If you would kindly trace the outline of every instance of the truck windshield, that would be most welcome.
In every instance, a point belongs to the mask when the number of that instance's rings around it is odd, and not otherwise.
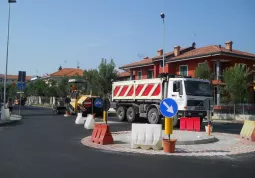
[[[212,96],[212,91],[210,83],[206,82],[198,81],[184,81],[186,93],[187,95],[204,96]]]

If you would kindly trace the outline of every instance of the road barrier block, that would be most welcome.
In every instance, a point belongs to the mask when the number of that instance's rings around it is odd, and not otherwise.
[[[187,117],[184,117],[180,118],[180,130],[182,130],[195,131],[200,132],[201,125],[200,118],[198,117],[193,117],[189,118]]]
[[[94,130],[93,130],[91,138],[91,141],[98,144],[104,145],[108,144],[112,144],[114,143],[113,138],[111,134],[109,126],[106,124],[95,124]]]
[[[148,149],[152,148],[155,150],[161,150],[162,148],[162,125],[160,124],[132,124],[131,144],[131,148],[135,149],[136,148]]]
[[[5,109],[3,105],[1,108],[1,120],[10,120],[10,113],[9,109]]]
[[[200,118],[198,117],[194,117],[190,119],[193,119],[193,124],[194,128],[193,129],[198,132],[200,132],[201,125]]]
[[[186,122],[186,129],[189,131],[193,131],[194,127],[194,123],[193,119],[189,118],[188,118]]]
[[[86,121],[84,125],[84,128],[87,129],[93,129],[95,124],[95,119],[92,117],[87,117]]]
[[[180,120],[180,130],[186,130],[186,123],[188,118],[184,117],[181,117]]]
[[[82,117],[82,113],[78,113],[77,116],[76,121],[75,119],[75,124],[84,124],[86,118],[84,117]]]
[[[246,120],[245,119],[244,124],[240,133],[241,138],[249,140],[253,142],[255,141],[255,121]]]

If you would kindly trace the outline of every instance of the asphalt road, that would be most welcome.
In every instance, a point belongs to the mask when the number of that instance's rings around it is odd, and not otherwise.
[[[190,157],[168,156],[153,156],[147,155],[115,153],[97,150],[83,146],[80,142],[82,138],[91,134],[91,132],[84,129],[82,125],[74,125],[75,117],[64,118],[63,115],[56,116],[48,109],[26,109],[22,111],[24,117],[22,121],[9,125],[0,126],[0,178],[77,178],[92,177],[92,178],[103,177],[110,178],[115,177],[128,178],[132,177],[147,178],[153,177],[178,178],[202,178],[229,177],[233,178],[240,177],[244,178],[254,177],[255,154],[242,155],[230,157]],[[218,124],[216,129],[226,132],[240,132],[241,125],[235,124]],[[130,123],[111,124],[111,131],[117,131],[131,129]]]

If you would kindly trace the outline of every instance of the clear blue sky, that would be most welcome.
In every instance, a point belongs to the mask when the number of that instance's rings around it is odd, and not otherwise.
[[[214,44],[216,45],[220,44],[224,45],[225,41],[232,40],[235,49],[243,50],[248,52],[255,53],[255,0],[249,0],[148,0],[35,0],[17,0],[17,4],[12,4],[11,11],[11,26],[10,37],[9,74],[17,74],[19,70],[26,70],[28,75],[41,75],[45,73],[51,73],[57,70],[60,64],[64,67],[75,67],[78,60],[82,69],[96,68],[100,62],[101,58],[114,58],[117,66],[120,66],[138,60],[142,56],[155,56],[158,49],[162,48],[162,21],[160,17],[161,12],[166,13],[166,51],[172,50],[174,45],[189,46],[195,41],[198,47]],[[8,4],[6,0],[0,0],[0,73],[4,73],[5,67]]]

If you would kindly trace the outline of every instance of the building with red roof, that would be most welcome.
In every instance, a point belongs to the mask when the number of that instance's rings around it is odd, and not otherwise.
[[[140,79],[157,78],[159,74],[163,72],[163,68],[166,73],[194,77],[195,75],[195,70],[197,66],[205,62],[207,62],[209,66],[212,70],[214,76],[212,82],[213,86],[214,100],[214,105],[220,105],[220,95],[219,86],[224,85],[223,76],[223,71],[228,67],[233,66],[238,63],[242,63],[244,64],[253,71],[253,77],[250,81],[249,91],[250,95],[249,101],[254,103],[255,99],[255,81],[254,76],[255,58],[255,54],[250,53],[234,49],[232,41],[226,41],[225,46],[217,45],[213,45],[196,48],[196,44],[194,42],[190,47],[182,48],[179,46],[175,46],[171,52],[165,53],[165,65],[163,65],[163,49],[157,51],[157,56],[151,58],[147,57],[140,61],[125,65],[119,68],[129,73],[129,79]]]

